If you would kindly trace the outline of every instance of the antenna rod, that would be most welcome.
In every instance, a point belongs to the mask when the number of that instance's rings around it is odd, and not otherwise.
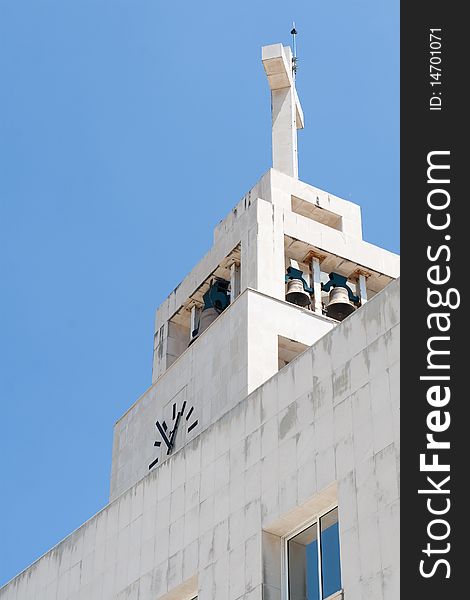
[[[294,79],[295,79],[296,74],[297,70],[297,52],[296,41],[297,31],[295,27],[295,23],[293,20],[293,27],[290,33],[291,33],[293,42],[293,50],[292,67],[292,71]]]

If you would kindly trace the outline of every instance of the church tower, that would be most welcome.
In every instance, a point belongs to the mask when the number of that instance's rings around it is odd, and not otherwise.
[[[272,166],[215,228],[212,247],[157,309],[154,336],[152,385],[115,424],[109,505],[0,591],[0,600],[103,600],[340,600],[397,600],[398,590],[398,403],[399,261],[398,256],[363,240],[359,206],[298,179],[297,130],[305,127],[302,107],[295,86],[295,62],[290,47],[277,44],[262,47],[262,59],[271,93],[272,127]]]

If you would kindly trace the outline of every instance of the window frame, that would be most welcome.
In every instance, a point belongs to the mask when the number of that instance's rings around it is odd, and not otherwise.
[[[311,526],[316,524],[318,544],[318,566],[321,596],[323,596],[322,558],[321,537],[321,526],[320,524],[321,518],[333,510],[338,508],[338,523],[339,521],[339,507],[337,501],[318,512],[315,516],[311,517],[286,535],[282,537],[282,562],[281,575],[282,579],[281,600],[289,600],[289,570],[288,547],[288,542],[297,535]],[[322,600],[327,600],[335,598],[337,594],[341,598],[344,596],[342,587],[339,591],[325,598],[322,597]],[[340,565],[341,563],[341,554],[340,556]]]

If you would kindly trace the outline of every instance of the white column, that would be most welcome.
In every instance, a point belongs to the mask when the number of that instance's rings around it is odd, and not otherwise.
[[[367,301],[367,290],[366,286],[367,280],[366,276],[363,274],[359,274],[358,277],[358,291],[357,295],[358,295],[360,299],[361,305],[365,304]]]
[[[193,304],[191,308],[190,323],[190,339],[191,341],[193,337],[193,333],[196,328],[197,322],[197,308],[195,304]]]
[[[321,285],[321,275],[320,260],[314,256],[311,263],[312,281],[311,287],[312,287],[314,291],[314,312],[318,314],[322,314]]]
[[[231,299],[231,303],[239,295],[240,291],[240,265],[236,263],[233,263],[230,268],[230,283]]]

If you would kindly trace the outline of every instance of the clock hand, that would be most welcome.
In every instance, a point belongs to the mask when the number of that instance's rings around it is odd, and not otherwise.
[[[170,453],[172,449],[174,444],[174,440],[177,430],[181,416],[181,412],[179,412],[176,420],[174,428],[169,440],[170,444],[168,448],[167,453],[168,455]]]
[[[160,433],[165,443],[170,450],[171,447],[171,443],[168,439],[165,432],[159,422],[160,421],[156,421],[156,426]]]

